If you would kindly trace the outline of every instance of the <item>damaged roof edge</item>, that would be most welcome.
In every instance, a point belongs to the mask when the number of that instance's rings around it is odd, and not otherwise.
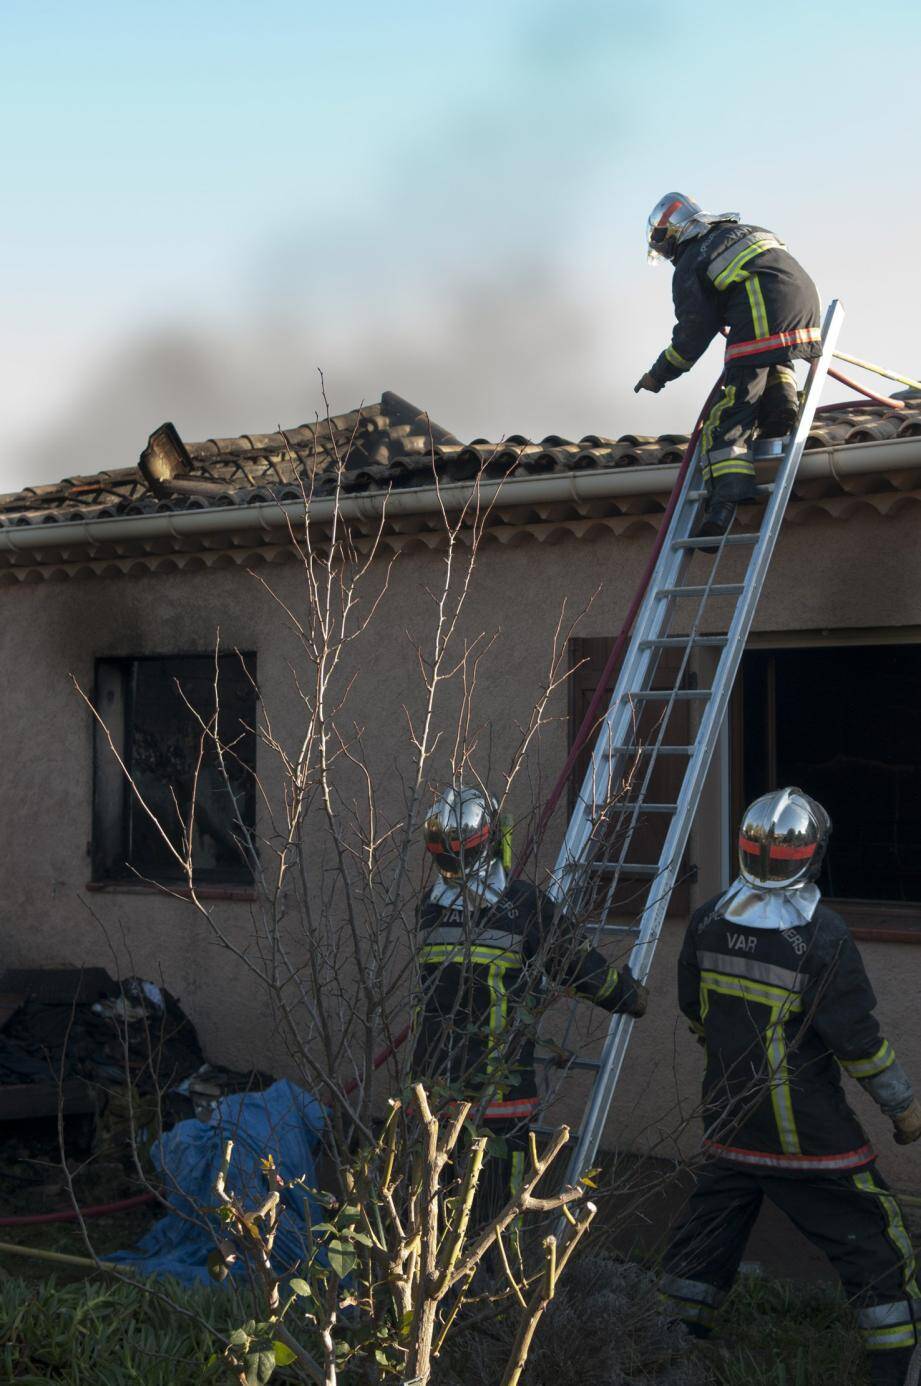
[[[476,495],[481,506],[500,499],[503,506],[591,502],[609,498],[670,493],[679,470],[678,465],[658,464],[620,470],[572,472],[543,477],[516,477],[472,483],[464,481],[381,492],[318,497],[308,501],[307,514],[311,523],[324,523],[339,515],[342,519],[379,520],[382,515],[435,514],[441,509],[457,513]],[[75,545],[237,532],[255,529],[267,531],[302,521],[305,510],[303,500],[208,507],[200,510],[50,522],[0,530],[0,552],[18,552]],[[921,467],[921,436],[812,449],[804,454],[796,480],[834,479]]]

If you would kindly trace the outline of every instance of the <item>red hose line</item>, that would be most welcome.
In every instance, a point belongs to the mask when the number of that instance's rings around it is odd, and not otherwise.
[[[511,873],[514,878],[520,875],[531,852],[540,840],[552,814],[569,781],[578,757],[595,725],[600,706],[621,659],[635,619],[644,598],[664,543],[675,508],[702,429],[703,421],[709,412],[720,388],[722,375],[708,397],[687,446],[645,569],[632,599],[631,605],[563,767],[541,811],[536,830],[529,838]]]
[[[373,1060],[373,1069],[377,1070],[391,1057],[395,1054],[397,1050],[404,1042],[408,1036],[411,1028],[408,1022],[395,1037],[392,1042],[377,1054]],[[343,1089],[343,1093],[347,1098],[357,1089],[360,1083],[360,1078],[353,1078]]]
[[[905,401],[896,399],[878,393],[836,370],[829,368],[827,373],[830,377],[849,388],[871,400],[894,410],[903,410],[906,406]],[[842,406],[821,406],[816,412],[828,411]]]
[[[78,1214],[72,1206],[52,1213],[0,1217],[0,1227],[25,1226],[73,1221],[77,1220]],[[80,1216],[85,1219],[123,1212],[146,1204],[155,1200],[157,1196],[153,1191],[118,1201],[80,1209]],[[394,1038],[393,1042],[374,1057],[373,1068],[378,1069],[391,1057],[407,1038],[411,1027],[407,1024]],[[344,1089],[345,1096],[350,1095],[359,1085],[359,1079],[353,1079]]]
[[[85,1219],[127,1211],[153,1201],[158,1197],[154,1192],[149,1192],[121,1200],[80,1209],[79,1216]],[[54,1212],[41,1214],[10,1216],[0,1218],[0,1226],[25,1226],[61,1222],[76,1221],[79,1213],[72,1207]]]

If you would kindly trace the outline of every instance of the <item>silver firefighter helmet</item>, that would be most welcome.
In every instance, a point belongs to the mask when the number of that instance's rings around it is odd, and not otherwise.
[[[652,263],[660,258],[673,259],[681,231],[703,211],[698,204],[682,193],[671,192],[664,195],[657,203],[647,218],[646,237],[648,257]]]
[[[786,890],[799,887],[815,880],[819,874],[832,827],[830,816],[822,806],[798,788],[791,786],[762,796],[752,803],[743,817],[739,835],[739,861],[742,878],[757,890]]]
[[[497,805],[492,796],[475,787],[450,786],[439,791],[424,824],[425,845],[441,874],[452,881],[487,870],[494,847],[497,824]]]
[[[679,192],[675,191],[666,194],[659,200],[649,215],[646,226],[646,238],[647,258],[651,264],[663,259],[673,260],[679,245],[704,234],[714,225],[728,221],[739,221],[739,213],[706,214],[694,200]]]

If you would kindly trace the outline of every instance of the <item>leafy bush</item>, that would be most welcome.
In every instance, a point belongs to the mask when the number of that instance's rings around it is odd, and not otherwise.
[[[65,1386],[199,1386],[204,1377],[203,1365],[213,1352],[213,1339],[205,1326],[181,1316],[141,1288],[119,1283],[106,1284],[95,1280],[61,1285],[53,1277],[41,1282],[27,1282],[16,1276],[0,1280],[0,1380],[23,1386],[45,1386],[58,1382]],[[222,1332],[229,1332],[240,1311],[232,1296],[202,1288],[192,1290],[169,1285],[170,1297]]]

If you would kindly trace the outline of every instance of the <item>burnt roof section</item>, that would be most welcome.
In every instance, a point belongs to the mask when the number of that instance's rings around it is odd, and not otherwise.
[[[493,478],[672,464],[680,460],[688,437],[669,433],[657,437],[625,434],[615,438],[588,434],[577,441],[552,435],[535,442],[519,434],[494,442],[479,438],[465,444],[395,393],[385,392],[380,401],[353,411],[272,434],[251,434],[184,445],[170,424],[155,431],[137,466],[79,476],[0,497],[0,528],[86,518],[98,518],[300,499],[307,488],[314,496],[333,493],[340,475],[342,492],[354,494],[433,485],[436,473],[441,482],[470,480],[482,473]],[[806,448],[813,449],[921,435],[921,394],[903,391],[889,406],[858,402],[822,407],[810,433]]]

